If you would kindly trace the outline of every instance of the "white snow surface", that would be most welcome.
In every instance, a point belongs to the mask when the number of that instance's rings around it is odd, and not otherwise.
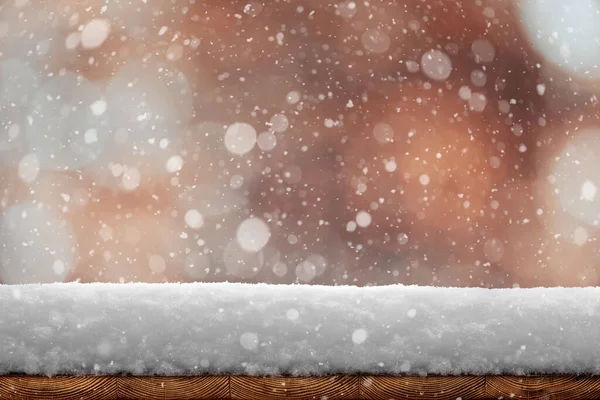
[[[371,374],[514,374],[545,373],[600,373],[600,288],[483,289],[479,288],[442,288],[407,286],[364,287],[214,283],[168,284],[61,284],[0,285],[0,374],[15,373],[54,375],[69,374],[199,375],[204,374],[278,375]]]

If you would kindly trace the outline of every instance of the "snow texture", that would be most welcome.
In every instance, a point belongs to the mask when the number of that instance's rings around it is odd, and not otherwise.
[[[600,373],[600,288],[501,289],[420,287],[416,286],[344,287],[232,284],[228,283],[156,284],[62,284],[0,286],[0,374],[19,373],[52,375],[73,374],[197,375],[202,374],[287,375],[356,374],[505,374],[548,373]]]

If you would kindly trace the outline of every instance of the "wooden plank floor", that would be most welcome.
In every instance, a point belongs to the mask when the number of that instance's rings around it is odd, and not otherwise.
[[[97,377],[76,377],[62,376],[53,378],[33,376],[10,375],[0,377],[0,399],[178,399],[328,399],[449,399],[596,399],[600,398],[600,376],[576,376],[568,375],[521,377],[510,376],[408,377],[370,376],[342,376],[296,378],[207,376],[195,377],[141,377],[119,376]]]

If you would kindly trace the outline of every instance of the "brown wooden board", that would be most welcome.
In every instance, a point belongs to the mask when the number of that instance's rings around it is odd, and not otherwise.
[[[34,376],[0,376],[0,399],[83,399],[88,400],[113,399],[117,399],[117,377],[80,377],[60,376],[51,378]]]
[[[556,376],[522,377],[506,376],[499,376],[487,377],[487,393],[494,398],[500,397],[516,399],[600,399],[600,376],[586,376],[558,375]]]
[[[463,399],[481,399],[486,398],[485,393],[485,377],[471,376],[444,377],[442,376],[420,377],[414,377],[408,376],[404,377],[362,376],[361,381],[360,390],[361,398],[366,399],[417,399],[430,398],[455,400],[459,397]]]
[[[117,393],[119,399],[178,399],[182,400],[187,399],[230,399],[229,377],[225,376],[203,376],[201,377],[117,377]]]
[[[338,399],[354,399],[359,398],[359,376],[332,376],[330,377],[295,378],[247,377],[231,377],[231,394],[233,399],[278,399],[282,398],[293,399],[320,399],[325,397],[329,400]]]
[[[523,399],[600,399],[600,376],[555,375],[522,377],[512,376],[431,376],[425,377],[403,376],[361,376],[343,375],[323,377],[306,377],[302,378],[280,377],[205,376],[189,377],[133,377],[129,376],[83,377],[68,376],[50,377],[9,375],[0,377],[0,399],[178,399],[380,399]]]

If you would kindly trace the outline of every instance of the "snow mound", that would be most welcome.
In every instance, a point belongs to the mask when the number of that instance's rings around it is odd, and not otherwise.
[[[286,375],[358,374],[450,374],[600,373],[600,288],[483,289],[479,288],[440,288],[411,286],[353,287],[212,283],[170,284],[60,284],[0,286],[0,374],[17,373],[53,375],[72,374],[197,375],[201,374]]]

